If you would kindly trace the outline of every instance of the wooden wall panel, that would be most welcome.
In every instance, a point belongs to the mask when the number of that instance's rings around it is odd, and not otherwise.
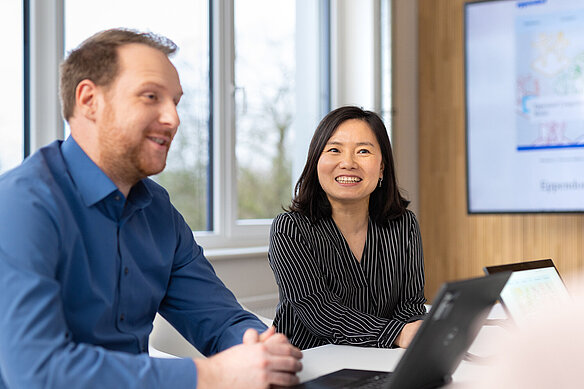
[[[418,39],[419,82],[418,86],[419,104],[419,213],[425,259],[427,285],[426,296],[431,299],[442,282],[481,275],[483,266],[539,258],[553,258],[568,284],[577,271],[582,271],[584,264],[584,214],[467,215],[466,194],[464,73],[463,12],[464,0],[419,0],[418,9],[419,34]]]

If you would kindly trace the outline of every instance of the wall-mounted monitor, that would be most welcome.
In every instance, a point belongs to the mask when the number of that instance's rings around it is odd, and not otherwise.
[[[564,0],[494,0],[465,3],[465,62],[468,213],[511,213],[584,212],[584,1]]]

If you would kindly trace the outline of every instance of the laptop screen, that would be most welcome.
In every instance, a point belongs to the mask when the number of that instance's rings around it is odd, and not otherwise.
[[[569,294],[556,268],[551,260],[541,260],[539,261],[531,261],[514,264],[486,267],[485,271],[489,274],[495,273],[499,271],[512,271],[511,276],[502,291],[500,297],[503,304],[517,326],[522,328],[543,307],[553,304],[562,304],[568,302],[570,298]]]

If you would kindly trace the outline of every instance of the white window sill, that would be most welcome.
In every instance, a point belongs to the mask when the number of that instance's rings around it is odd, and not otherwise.
[[[227,260],[242,259],[250,259],[254,258],[263,257],[267,258],[268,246],[258,246],[254,247],[228,248],[218,248],[214,249],[204,250],[205,257],[211,261]]]

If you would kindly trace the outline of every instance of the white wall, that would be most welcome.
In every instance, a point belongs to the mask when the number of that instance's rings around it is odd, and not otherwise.
[[[380,97],[381,84],[379,81],[380,56],[379,43],[379,15],[380,9],[378,0],[332,0],[331,5],[331,40],[332,46],[331,61],[332,65],[331,74],[331,99],[333,108],[345,105],[356,105],[368,110],[373,110],[379,112],[381,104]]]
[[[210,253],[210,260],[217,274],[226,285],[236,296],[241,303],[251,310],[268,318],[273,318],[275,308],[278,301],[278,291],[273,274],[267,260],[267,254],[257,254],[249,256],[233,256],[227,257],[223,256],[217,257]]]

